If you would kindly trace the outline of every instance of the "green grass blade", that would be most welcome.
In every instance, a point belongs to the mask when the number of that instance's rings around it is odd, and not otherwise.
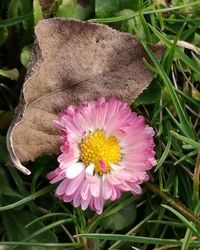
[[[200,233],[191,222],[186,219],[183,215],[176,210],[171,207],[167,205],[162,204],[162,206],[170,211],[178,217],[187,228],[189,228],[192,233],[197,236],[198,239],[200,239]]]
[[[7,27],[15,25],[20,23],[27,19],[29,16],[27,15],[21,15],[23,16],[19,16],[3,20],[0,20],[0,28],[3,27]]]
[[[173,7],[154,10],[151,9],[151,6],[148,6],[143,13],[143,15],[146,15],[158,13],[163,13],[177,10],[191,6],[193,6],[199,4],[199,0],[196,1],[192,3],[185,4],[178,6]],[[129,19],[139,15],[139,12],[135,12],[134,14],[121,16],[106,18],[98,18],[87,20],[90,22],[94,22],[107,23],[123,21]]]
[[[199,75],[200,73],[200,66],[186,55],[179,47],[176,47],[175,53],[176,55],[177,56],[187,65]],[[167,37],[160,33],[160,32],[150,25],[149,25],[152,30],[159,39],[169,48],[171,48],[173,46],[173,42],[168,39]]]
[[[157,165],[154,171],[155,172],[160,168],[167,157],[169,153],[171,145],[172,139],[171,135],[169,133],[169,135],[168,139],[167,144],[163,153],[157,164]]]
[[[189,138],[184,136],[180,135],[177,133],[171,130],[170,132],[176,139],[181,140],[181,141],[190,145],[194,148],[199,149],[200,151],[200,143],[195,141],[195,140]]]
[[[69,249],[75,248],[79,248],[83,249],[83,244],[81,243],[44,243],[30,242],[26,242],[10,241],[2,241],[1,243],[0,241],[0,246],[7,246],[11,245],[24,246],[43,247],[48,248],[56,247],[56,249],[59,248],[63,249],[64,246],[65,250],[67,248],[71,248]]]
[[[49,230],[58,226],[60,226],[65,223],[71,222],[71,219],[62,219],[64,220],[60,220],[52,223],[36,231],[21,241],[28,241],[41,234]],[[9,250],[14,249],[18,246],[16,245],[11,247],[10,246]]]
[[[180,90],[176,88],[174,88],[175,91],[183,97],[189,102],[194,105],[198,108],[200,108],[200,103],[199,103],[195,100]]]
[[[166,71],[167,75],[169,75],[171,68],[171,66],[173,62],[175,54],[177,41],[178,41],[182,33],[185,26],[185,25],[184,23],[182,27],[179,31],[177,35],[172,43],[172,45],[170,49],[169,53],[167,57],[166,64]]]
[[[149,220],[148,223],[150,223],[161,224],[170,226],[174,227],[178,227],[183,228],[184,226],[182,223],[178,222],[171,221],[165,220]]]
[[[107,217],[111,216],[130,204],[137,199],[137,198],[133,196],[128,199],[121,200],[118,204],[114,204],[110,206],[105,210],[104,211],[101,215],[96,218],[96,220],[95,220],[88,225],[87,233],[88,232],[90,232],[94,230],[94,229],[98,224],[98,222],[106,218]]]
[[[144,224],[148,222],[155,214],[158,211],[156,210],[155,210],[152,212],[141,221],[125,235],[131,235],[137,232],[137,231],[140,227],[144,226]],[[122,242],[120,240],[116,242],[107,250],[113,250],[117,249]]]
[[[186,250],[190,247],[189,246],[190,241],[191,243],[192,233],[189,228],[188,228],[185,235],[181,249],[182,250]]]
[[[191,209],[187,207],[181,202],[174,197],[165,192],[161,192],[158,187],[153,184],[149,182],[145,183],[145,184],[148,188],[150,190],[159,196],[163,199],[168,203],[182,214],[189,220],[187,221],[192,221],[199,229],[200,227],[200,221],[199,217],[195,215]]]
[[[170,110],[166,107],[165,109],[167,112],[169,116],[177,127],[177,128],[181,130],[182,129],[180,125]]]
[[[195,150],[191,152],[190,152],[187,154],[186,154],[183,156],[173,164],[176,165],[182,162],[182,161],[186,161],[190,159],[190,157],[191,157],[197,154],[198,152],[199,151]]]
[[[115,241],[121,240],[122,241],[139,243],[146,244],[153,244],[168,245],[172,245],[181,246],[182,244],[182,240],[164,239],[147,237],[137,236],[128,236],[121,234],[97,234],[93,233],[95,234],[79,234],[76,236],[82,237],[95,239],[99,239]],[[190,244],[190,246],[199,246],[199,242],[197,241],[192,241]]]
[[[33,220],[24,227],[27,228],[34,224],[35,223],[42,220],[52,217],[58,216],[62,216],[66,217],[68,215],[65,213],[52,213],[48,214],[38,217],[37,218]],[[71,219],[70,220],[71,222]]]
[[[189,247],[191,241],[192,235],[191,231],[188,229],[187,230],[185,236],[183,240],[183,244],[181,250],[187,250]],[[194,212],[197,216],[198,215],[200,214],[200,200],[199,200],[194,210]]]
[[[180,124],[182,129],[182,131],[185,135],[189,137],[194,138],[196,137],[194,133],[194,131],[189,121],[189,117],[188,116],[184,110],[174,89],[170,80],[162,66],[158,61],[155,56],[151,50],[143,40],[142,43],[150,58],[154,64],[157,69],[158,73],[162,79],[166,86],[171,97],[173,103],[176,109],[180,120]]]
[[[55,184],[51,185],[50,185],[46,187],[41,190],[36,192],[33,194],[28,196],[21,200],[16,202],[9,205],[0,207],[0,212],[12,209],[25,204],[41,196],[54,190],[57,185],[53,185]]]
[[[139,11],[139,15],[141,23],[143,27],[145,36],[147,42],[152,43],[152,36],[151,36],[149,27],[142,13],[142,11]]]

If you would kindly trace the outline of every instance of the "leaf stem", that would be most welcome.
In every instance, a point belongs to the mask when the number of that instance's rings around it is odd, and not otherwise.
[[[200,220],[192,211],[179,201],[176,199],[172,197],[168,194],[164,192],[161,192],[154,184],[150,183],[146,183],[145,185],[153,192],[160,196],[163,199],[182,214],[189,220],[193,222],[199,229],[200,227]]]

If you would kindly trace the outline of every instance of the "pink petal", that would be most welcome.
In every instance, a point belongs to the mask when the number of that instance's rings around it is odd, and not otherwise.
[[[140,186],[138,185],[133,185],[131,191],[131,193],[138,195],[142,193],[142,190]]]
[[[87,199],[85,200],[82,199],[81,202],[81,207],[84,211],[88,206],[90,202],[91,196],[91,195],[88,195]]]
[[[68,184],[67,188],[65,192],[66,195],[72,195],[80,186],[83,180],[84,176],[83,171],[82,173],[78,175],[78,176],[73,179],[70,180]]]
[[[93,202],[94,206],[95,209],[98,214],[101,214],[103,210],[104,201],[103,200],[103,196],[102,198],[101,196],[97,198],[93,198]]]
[[[110,199],[110,198],[112,194],[112,187],[110,183],[108,181],[106,177],[104,179],[103,177],[102,190],[102,194],[104,199],[106,200]]]
[[[73,203],[74,207],[79,207],[81,203],[81,198],[80,193],[81,192],[77,191],[73,199]]]
[[[100,195],[101,189],[101,185],[102,185],[101,181],[101,177],[96,174],[93,179],[94,179],[92,185],[91,183],[90,188],[92,196],[97,197]]]
[[[56,195],[60,196],[60,195],[64,194],[67,188],[69,181],[68,179],[64,179],[59,185],[56,190]]]
[[[90,195],[90,183],[89,183],[86,181],[85,181],[82,186],[80,192],[80,194],[83,200],[87,200]]]

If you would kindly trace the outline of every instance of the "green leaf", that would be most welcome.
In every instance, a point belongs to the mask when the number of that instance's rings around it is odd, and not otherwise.
[[[200,14],[200,3],[199,1],[198,5],[194,6],[189,6],[182,9],[182,13],[185,15],[188,15],[188,13],[192,13],[192,14],[197,16],[198,18]],[[191,3],[193,1],[187,0],[172,0],[171,3],[172,6],[183,5]]]
[[[156,102],[160,99],[161,93],[161,87],[158,81],[152,81],[152,82],[148,87],[148,88],[144,90],[142,94],[133,102],[132,107],[135,108],[139,106],[140,105],[144,105],[151,104]]]
[[[93,9],[92,0],[91,3],[87,3],[85,0],[86,3],[82,3],[81,5],[81,2],[85,2],[84,1],[72,0],[63,0],[61,3],[61,5],[59,5],[55,15],[58,17],[65,17],[79,19],[83,20],[88,19],[91,15],[93,11]]]
[[[39,236],[39,239],[42,235],[42,238],[44,237],[43,235],[45,235],[48,231],[49,233],[49,230],[62,225],[63,224],[68,223],[72,220],[70,219],[62,219],[64,220],[59,220],[57,221],[42,227],[37,229],[37,228],[34,229],[32,233],[28,234],[28,236],[27,236],[21,240],[24,241],[24,242],[37,239]],[[15,246],[11,247],[10,246],[9,250],[14,249],[17,247]],[[48,243],[48,238],[47,241]],[[40,241],[42,240],[38,240]],[[57,240],[56,241],[57,243]]]
[[[8,29],[6,27],[2,27],[1,29],[0,27],[0,46],[2,46],[6,41],[8,37]]]
[[[30,59],[31,53],[31,46],[28,45],[24,47],[21,52],[20,57],[21,62],[24,67],[27,67],[28,63]]]
[[[8,240],[13,241],[19,241],[24,240],[22,239],[28,237],[32,234],[36,232],[34,231],[44,228],[44,224],[40,222],[37,222],[29,228],[25,228],[25,225],[31,221],[35,219],[35,217],[29,212],[24,210],[22,211],[15,211],[15,213],[8,211],[2,214],[2,219],[4,226],[6,234]],[[49,242],[55,243],[57,242],[57,238],[56,237],[50,230],[46,231],[41,235],[36,235],[33,240],[30,241],[35,242],[44,242],[48,243]],[[23,250],[36,250],[36,248],[32,246],[28,247],[29,246],[23,246],[25,247],[19,246],[21,247],[17,247],[14,249]],[[45,250],[45,248],[41,248],[41,250]]]
[[[17,17],[20,13],[19,9],[20,1],[21,0],[11,0],[9,1],[8,10],[8,17]]]
[[[7,130],[13,118],[13,110],[9,110],[9,111],[0,112],[0,133],[5,133]],[[1,160],[1,154],[0,156],[0,162]],[[1,148],[0,151],[2,154]],[[0,83],[0,87],[1,89],[1,85]]]
[[[43,19],[42,7],[41,6],[39,0],[34,0],[33,3],[33,9],[34,21],[34,25],[37,25],[38,22]]]
[[[136,18],[131,18],[127,20],[122,21],[120,26],[120,30],[124,32],[128,32],[132,34],[136,34],[136,30],[138,25],[137,20],[138,22],[138,17],[134,17]],[[132,15],[134,12],[133,10],[129,9],[125,9],[121,11],[117,14],[120,16],[128,15]]]
[[[189,6],[193,6],[199,4],[199,0],[197,0],[197,1],[183,5],[168,8],[158,9],[153,9],[152,11],[152,7],[151,5],[145,8],[146,9],[142,12],[143,14],[144,15],[154,14],[159,13],[167,13],[171,11],[180,10],[178,9],[186,8]],[[135,12],[134,14],[130,15],[118,16],[110,17],[110,16],[106,18],[106,17],[92,19],[88,21],[92,22],[109,23],[117,22],[129,19],[134,17],[140,14],[138,13],[140,12]],[[115,5],[117,4],[115,0],[110,1],[104,0],[105,1],[97,0],[100,2],[105,2],[106,5],[108,1],[109,5],[111,2],[114,6]],[[137,1],[132,1],[135,2]],[[122,1],[124,0],[120,0]],[[127,8],[126,6],[125,8]]]
[[[6,145],[6,138],[0,135],[0,162],[5,164],[7,162],[8,158],[8,153]]]
[[[7,27],[15,25],[22,22],[28,18],[30,16],[26,15],[21,15],[23,16],[19,16],[3,20],[0,20],[0,27]]]
[[[102,18],[115,16],[118,13],[124,9],[126,9],[137,10],[139,7],[139,0],[131,1],[133,0],[117,0],[119,1],[113,0],[96,0],[95,3],[95,13],[97,18]]]
[[[15,202],[17,197],[17,199],[21,198],[21,195],[20,195],[11,188],[10,183],[6,174],[3,168],[1,166],[0,171],[0,191],[3,196],[6,196],[15,197]]]
[[[136,208],[135,203],[132,203],[130,204],[119,211],[115,213],[111,216],[107,217],[102,220],[101,226],[105,229],[118,230],[122,230],[130,225],[135,221],[136,217]]]
[[[27,33],[28,31],[28,30],[33,28],[34,19],[33,14],[33,5],[32,1],[22,0],[20,0],[19,7],[21,16],[22,15],[27,15],[25,14],[29,15],[29,18],[23,21],[23,25],[24,31],[25,29]]]
[[[146,36],[143,26],[143,23],[141,21],[141,17],[136,15],[138,13],[133,10],[129,9],[125,9],[121,11],[117,14],[120,16],[134,15],[135,14],[136,16],[132,18],[122,21],[120,26],[120,30],[126,32],[128,32],[132,34],[136,34],[138,38],[145,38]]]
[[[15,68],[10,70],[0,69],[0,76],[3,76],[8,78],[12,80],[17,80],[19,76],[19,71]]]
[[[37,189],[37,182],[40,176],[46,176],[47,172],[48,172],[54,169],[57,163],[57,159],[56,159],[55,155],[50,155],[48,156],[42,156],[37,158],[34,163],[29,163],[30,168],[33,169],[32,176],[31,189],[31,193],[34,193]],[[45,197],[43,197],[44,205],[46,208],[46,205],[48,210],[49,203],[49,199],[47,196],[47,201],[44,200]]]

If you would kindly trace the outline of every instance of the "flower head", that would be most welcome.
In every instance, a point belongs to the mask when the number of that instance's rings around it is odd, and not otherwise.
[[[54,121],[54,125],[62,131],[61,141],[62,143],[61,150],[61,154],[58,158],[59,166],[54,171],[50,172],[47,176],[51,183],[61,181],[55,192],[57,196],[65,202],[72,202],[75,207],[81,206],[83,210],[89,207],[98,213],[102,213],[104,204],[107,199],[113,201],[120,198],[121,194],[128,191],[136,195],[142,192],[140,185],[149,178],[147,172],[150,169],[156,164],[153,138],[154,133],[153,129],[144,123],[144,118],[131,111],[127,104],[115,98],[111,98],[107,101],[102,97],[96,102],[84,102],[80,107],[70,106],[60,114],[60,121]]]

